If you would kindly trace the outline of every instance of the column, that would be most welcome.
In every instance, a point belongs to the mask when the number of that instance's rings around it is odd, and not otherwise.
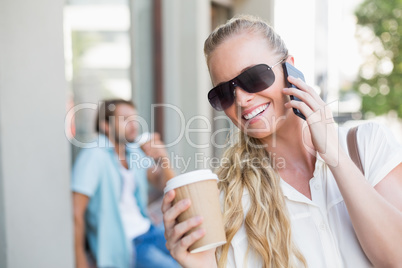
[[[70,190],[70,152],[69,145],[64,133],[64,119],[66,112],[66,85],[64,71],[63,36],[63,0],[41,0],[35,1],[5,0],[0,2],[0,182],[0,267],[9,268],[20,268],[24,267],[37,268],[70,268],[74,266],[72,216]]]

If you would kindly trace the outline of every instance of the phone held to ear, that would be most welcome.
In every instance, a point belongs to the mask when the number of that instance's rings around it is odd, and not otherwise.
[[[305,81],[303,73],[297,69],[292,65],[287,62],[284,62],[282,65],[283,67],[285,79],[286,86],[289,88],[291,87],[296,88],[298,88],[297,87],[289,82],[287,78],[289,75],[295,77],[295,78],[299,78],[304,81]],[[293,108],[293,112],[298,116],[303,119],[306,120],[305,116],[303,115],[299,109]],[[290,99],[292,100],[301,101],[299,98],[295,97],[292,95],[290,95]]]

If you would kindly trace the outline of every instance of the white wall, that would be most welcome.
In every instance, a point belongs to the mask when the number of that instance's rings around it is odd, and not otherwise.
[[[207,99],[207,94],[210,87],[210,80],[203,53],[203,44],[211,30],[210,0],[171,0],[163,2],[163,20],[164,86],[166,103],[178,108],[178,112],[172,108],[165,109],[165,143],[175,143],[174,147],[169,145],[167,149],[185,161],[189,161],[189,166],[186,170],[179,162],[173,161],[177,171],[187,171],[208,167],[203,165],[208,163],[201,161],[196,161],[197,156],[200,160],[210,158],[213,150],[210,142],[211,132],[205,131],[212,118],[212,110]],[[204,129],[204,132],[192,133],[187,131],[195,128]],[[183,116],[183,123],[180,116]]]
[[[69,145],[64,135],[64,119],[66,107],[66,87],[64,73],[62,11],[64,0],[39,0],[35,1],[3,0],[0,4],[0,178],[0,267],[9,268],[55,268],[73,267],[73,240],[70,191],[70,154]]]
[[[284,41],[291,55],[294,56],[295,62],[295,66],[303,72],[306,82],[311,85],[314,85],[315,69],[315,59],[316,45],[315,47],[316,22],[315,18],[316,14],[316,0],[307,0],[303,1],[295,0],[290,0],[286,1],[276,1],[275,4],[275,29]]]

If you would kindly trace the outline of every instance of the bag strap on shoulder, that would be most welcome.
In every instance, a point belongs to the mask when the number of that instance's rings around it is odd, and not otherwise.
[[[347,143],[349,154],[352,160],[362,173],[364,176],[364,171],[359,153],[358,149],[357,138],[357,134],[358,126],[352,128],[348,131],[347,138]]]

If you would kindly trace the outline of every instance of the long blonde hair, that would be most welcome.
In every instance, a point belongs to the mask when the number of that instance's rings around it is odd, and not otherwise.
[[[307,266],[303,256],[292,241],[291,226],[283,194],[281,189],[279,175],[272,165],[272,160],[269,154],[258,139],[252,138],[239,131],[239,135],[235,145],[230,147],[223,155],[224,162],[217,173],[220,179],[219,188],[224,194],[223,213],[227,243],[217,250],[218,267],[226,267],[230,243],[244,222],[248,240],[248,250],[246,254],[250,254],[250,249],[261,257],[265,267],[286,268],[290,267]],[[230,20],[213,31],[204,43],[204,52],[208,63],[213,50],[228,38],[240,33],[251,33],[260,35],[266,38],[268,47],[285,59],[288,55],[288,51],[283,41],[266,22],[252,16],[240,16]],[[242,205],[242,198],[244,190],[248,191],[250,198],[250,207],[245,217]]]

